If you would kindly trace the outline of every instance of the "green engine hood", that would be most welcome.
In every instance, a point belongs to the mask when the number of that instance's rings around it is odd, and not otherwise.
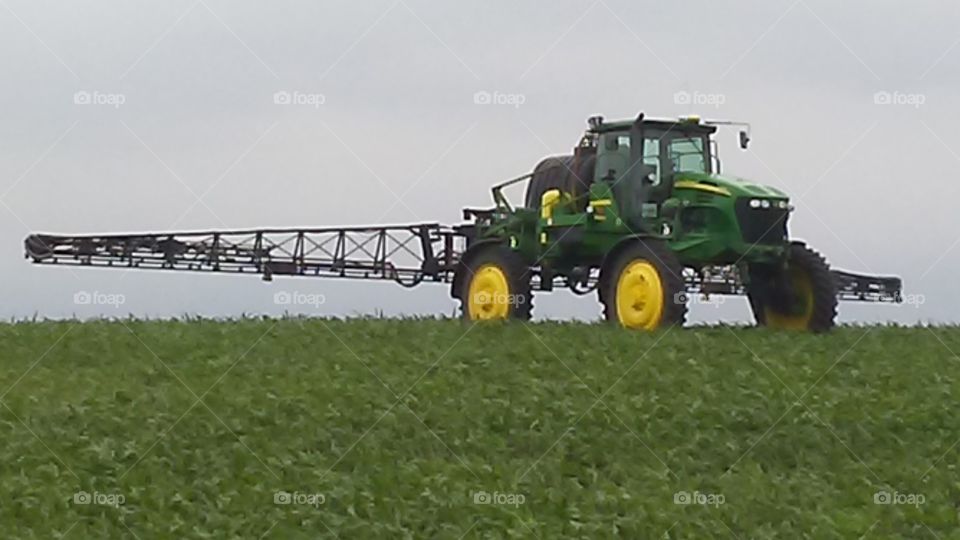
[[[683,172],[677,174],[674,189],[693,189],[728,194],[734,198],[745,197],[751,197],[781,199],[787,199],[788,195],[779,189],[754,183],[743,179],[699,173]]]

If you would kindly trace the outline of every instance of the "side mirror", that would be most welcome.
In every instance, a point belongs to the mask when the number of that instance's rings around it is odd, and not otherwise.
[[[739,131],[739,144],[741,149],[745,150],[748,148],[750,140],[751,140],[749,135],[747,131]]]

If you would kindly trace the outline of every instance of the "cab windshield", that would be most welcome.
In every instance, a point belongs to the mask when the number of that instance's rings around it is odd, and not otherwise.
[[[681,172],[710,173],[709,145],[707,134],[696,134],[661,132],[659,133],[649,133],[645,136],[643,158],[644,163],[653,167],[657,172],[657,176]]]
[[[694,137],[679,137],[670,139],[666,147],[667,152],[666,157],[672,165],[673,172],[686,172],[709,173],[706,157],[706,137],[702,136],[696,136]]]

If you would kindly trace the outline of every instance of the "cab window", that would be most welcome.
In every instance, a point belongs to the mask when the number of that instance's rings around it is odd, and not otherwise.
[[[644,148],[642,160],[644,165],[647,165],[653,168],[653,180],[650,184],[655,186],[660,184],[661,178],[660,153],[660,138],[647,138],[644,142]]]
[[[679,137],[670,140],[667,149],[667,156],[671,161],[673,165],[673,172],[691,172],[704,173],[709,172],[707,167],[704,137]]]

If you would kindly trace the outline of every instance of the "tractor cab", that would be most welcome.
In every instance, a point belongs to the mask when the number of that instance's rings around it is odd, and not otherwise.
[[[588,207],[588,195],[593,184],[599,181],[607,183],[614,191],[622,215],[631,216],[638,227],[643,215],[650,216],[654,210],[670,197],[679,178],[685,174],[707,176],[719,173],[720,164],[716,154],[716,146],[712,138],[717,129],[717,125],[701,123],[698,117],[685,117],[677,121],[644,119],[642,115],[634,121],[604,122],[601,116],[589,119],[589,128],[571,155],[546,158],[535,168],[527,190],[525,207],[539,211],[545,193],[556,190],[581,210]]]
[[[644,199],[661,202],[670,195],[678,173],[711,174],[715,172],[714,149],[711,136],[716,132],[716,126],[700,124],[696,118],[674,122],[655,120],[645,120],[605,124],[597,120],[595,131],[597,139],[597,171],[605,177],[611,177],[621,182],[638,182],[638,188],[646,191]]]
[[[711,175],[720,167],[716,160],[712,136],[716,131],[716,126],[701,124],[698,118],[683,119],[679,121],[645,120],[642,116],[635,121],[606,123],[599,119],[591,120],[591,130],[596,140],[596,176],[610,183],[621,211],[629,226],[642,230],[661,229],[661,225],[653,223],[662,215],[661,207],[673,194],[675,185],[682,174]]]

